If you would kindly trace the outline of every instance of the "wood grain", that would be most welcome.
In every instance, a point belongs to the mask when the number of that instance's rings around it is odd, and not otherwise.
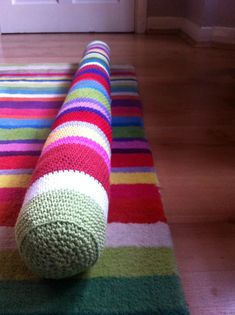
[[[221,223],[187,224],[171,224],[171,230],[174,242],[176,256],[184,288],[187,301],[190,304],[191,315],[231,315],[235,314],[235,254],[234,250],[235,234],[235,223]]]

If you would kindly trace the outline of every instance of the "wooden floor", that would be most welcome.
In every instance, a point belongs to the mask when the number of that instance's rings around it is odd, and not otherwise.
[[[204,315],[235,314],[235,143],[235,50],[194,48],[175,35],[96,35],[92,34],[86,35],[72,34],[52,35],[5,35],[0,38],[0,63],[31,62],[78,62],[85,45],[91,40],[98,39],[105,40],[112,48],[112,64],[132,64],[136,67],[144,108],[146,129],[153,150],[165,208],[172,232],[178,264],[187,300],[193,315]]]

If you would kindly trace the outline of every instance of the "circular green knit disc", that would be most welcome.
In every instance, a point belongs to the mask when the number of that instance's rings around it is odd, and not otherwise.
[[[104,246],[105,234],[105,219],[102,210],[98,204],[88,196],[77,192],[66,190],[60,190],[56,191],[51,191],[40,195],[31,200],[22,210],[17,222],[16,229],[16,238],[20,253],[26,264],[32,271],[46,278],[62,278],[72,276],[84,271],[96,262]]]

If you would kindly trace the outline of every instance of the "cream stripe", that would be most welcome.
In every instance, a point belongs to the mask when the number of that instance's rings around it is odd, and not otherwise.
[[[66,137],[73,137],[71,136],[78,137],[84,137],[94,141],[95,142],[101,146],[106,152],[110,159],[111,154],[111,150],[109,145],[107,143],[107,139],[104,134],[100,135],[97,131],[93,129],[88,125],[86,125],[78,124],[77,126],[71,125],[73,126],[65,126],[65,127],[53,130],[49,135],[47,139],[43,149],[53,142]]]
[[[99,59],[103,61],[108,65],[106,66],[109,66],[107,58],[106,58],[98,52],[93,52],[89,53],[90,54],[84,56],[82,60],[82,61],[89,60],[91,58]]]
[[[31,89],[31,87],[44,88],[50,87],[51,88],[65,87],[67,88],[70,84],[70,82],[65,82],[61,81],[57,82],[51,81],[43,82],[45,81],[35,82],[28,82],[27,80],[27,84],[25,81],[19,81],[15,82],[14,83],[14,88],[16,87],[20,87],[27,88],[29,85]],[[6,81],[8,82],[2,82],[1,81],[0,86],[7,86],[12,87],[12,82]],[[29,89],[28,89],[29,91],[31,90]]]
[[[70,170],[64,170],[66,171],[61,171],[50,173],[40,178],[30,186],[26,193],[24,201],[23,206],[37,196],[50,191],[65,190],[69,190],[77,192],[84,194],[88,196],[98,203],[102,209],[107,220],[108,204],[108,197],[107,193],[101,184],[94,178],[89,175],[82,172]]]
[[[108,224],[107,228],[106,241],[106,247],[133,247],[131,246],[140,247],[173,247],[172,242],[171,236],[168,224],[161,222],[150,224],[132,224],[114,223]]]

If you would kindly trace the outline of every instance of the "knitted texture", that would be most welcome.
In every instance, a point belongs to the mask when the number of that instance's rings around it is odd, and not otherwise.
[[[44,145],[42,152],[35,169],[20,212],[16,223],[15,232],[18,249],[27,266],[34,272],[46,278],[62,278],[72,276],[85,270],[95,264],[102,251],[104,246],[108,207],[110,164],[111,152],[110,148],[112,135],[111,128],[110,97],[109,56],[109,47],[104,43],[96,41],[89,44],[86,49],[78,70],[75,75],[66,98],[53,124],[52,129]]]
[[[66,96],[78,65],[67,63],[53,64],[22,64],[0,65],[0,242],[0,314],[11,315],[63,315],[134,315],[146,314],[163,315],[188,315],[175,263],[170,232],[162,206],[159,183],[156,178],[152,155],[148,141],[145,136],[142,107],[135,70],[132,66],[112,65],[111,69],[112,127],[112,151],[110,185],[110,204],[108,214],[105,248],[98,262],[87,271],[70,279],[52,280],[45,280],[28,269],[19,254],[15,240],[14,228],[24,197],[43,145],[47,138],[52,124]],[[63,182],[57,175],[57,185]],[[47,196],[46,185],[42,185]]]

